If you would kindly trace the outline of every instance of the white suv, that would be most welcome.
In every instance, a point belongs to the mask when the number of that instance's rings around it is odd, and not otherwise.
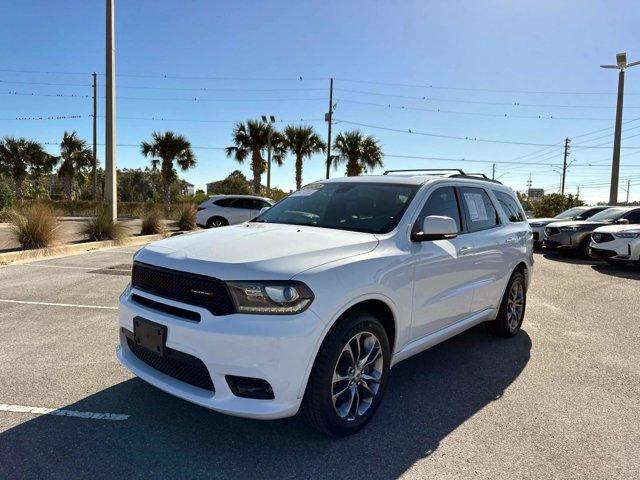
[[[591,235],[590,251],[591,257],[602,259],[613,265],[622,265],[629,262],[640,262],[640,225],[634,224],[620,224],[618,225],[610,225],[596,228]]]
[[[120,343],[116,353],[121,363],[144,380],[176,396],[223,413],[266,420],[292,416],[301,408],[314,427],[333,435],[346,435],[356,432],[371,419],[385,391],[390,367],[483,321],[491,332],[507,338],[517,334],[523,321],[533,259],[532,234],[520,204],[510,188],[460,172],[451,174],[389,175],[333,179],[310,184],[281,201],[254,220],[240,225],[170,238],[145,247],[135,255],[131,285],[121,294],[119,311]]]
[[[268,198],[244,195],[216,195],[209,198],[200,204],[197,209],[196,222],[199,226],[208,228],[239,224],[250,220],[256,217],[262,209],[271,207],[275,202]]]

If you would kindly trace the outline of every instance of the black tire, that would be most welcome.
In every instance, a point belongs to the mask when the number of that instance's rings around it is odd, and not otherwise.
[[[485,322],[488,331],[493,334],[502,337],[514,337],[519,331],[523,322],[526,310],[526,288],[524,276],[521,272],[514,272],[509,281],[499,308],[498,314],[495,320],[491,321]],[[512,322],[512,318],[509,313],[510,296],[515,285],[519,284],[522,289],[522,310],[516,323]]]
[[[362,429],[371,419],[378,407],[386,389],[391,357],[389,344],[386,331],[376,317],[366,312],[353,312],[341,320],[326,337],[318,353],[307,386],[302,407],[303,414],[310,425],[321,432],[340,437],[351,435]],[[377,391],[367,405],[365,397],[370,390],[363,390],[363,395],[358,395],[358,399],[362,398],[361,404],[367,409],[361,414],[357,413],[352,419],[341,417],[332,399],[332,388],[337,385],[338,390],[343,388],[338,382],[334,382],[334,372],[339,370],[342,361],[347,357],[343,351],[349,342],[353,346],[354,338],[359,334],[363,334],[361,338],[373,341],[369,335],[373,335],[378,340],[383,362],[375,362],[381,366]],[[344,388],[344,395],[348,396],[352,388],[359,393],[360,383],[352,387]],[[369,379],[374,372],[369,369]],[[349,403],[347,397],[343,405]],[[349,406],[348,413],[353,410]],[[346,385],[351,385],[348,379]],[[336,402],[342,397],[338,396]]]
[[[589,236],[580,243],[579,248],[579,253],[583,258],[590,259],[592,258],[590,253],[589,250],[591,239],[590,241],[590,236]]]
[[[215,228],[223,226],[228,226],[229,224],[227,220],[225,218],[217,216],[215,216],[208,219],[206,224],[206,228]]]

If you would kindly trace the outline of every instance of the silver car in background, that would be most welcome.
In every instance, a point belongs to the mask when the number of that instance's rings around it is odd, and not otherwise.
[[[263,197],[244,195],[216,195],[210,197],[199,205],[197,209],[196,222],[200,227],[209,228],[215,228],[230,225],[239,224],[253,219],[265,208],[269,208],[276,203],[271,199]]]
[[[576,220],[585,220],[598,213],[610,207],[608,206],[597,206],[593,207],[585,206],[579,206],[567,210],[551,218],[529,218],[529,224],[533,233],[534,247],[538,248],[542,247],[543,242],[546,238],[545,229],[550,223],[556,222]]]

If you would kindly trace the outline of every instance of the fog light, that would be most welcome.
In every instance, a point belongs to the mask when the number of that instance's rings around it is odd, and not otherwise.
[[[263,399],[274,399],[274,394],[271,385],[265,380],[256,378],[226,375],[226,380],[233,394],[236,396],[244,398]]]

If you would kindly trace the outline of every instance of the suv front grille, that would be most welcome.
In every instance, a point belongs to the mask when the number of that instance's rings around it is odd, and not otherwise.
[[[235,312],[235,307],[227,286],[223,281],[215,278],[153,266],[139,262],[134,262],[132,274],[132,286],[161,297],[205,308],[215,315],[227,315]]]
[[[214,392],[215,390],[212,380],[206,367],[202,361],[191,355],[178,351],[167,348],[165,356],[161,356],[152,351],[139,346],[125,332],[128,347],[137,358],[152,368],[166,375],[193,386]]]

